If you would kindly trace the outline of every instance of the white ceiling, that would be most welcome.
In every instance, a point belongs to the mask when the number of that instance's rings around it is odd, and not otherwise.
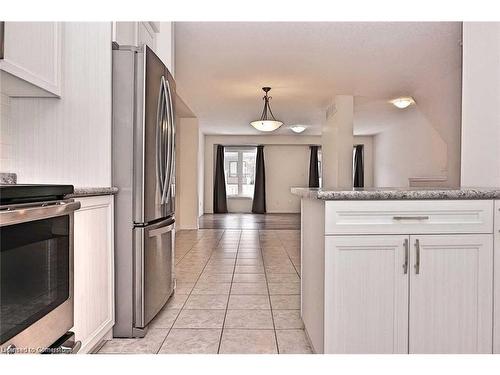
[[[419,96],[431,101],[433,95],[443,91],[442,85],[455,88],[459,74],[449,74],[450,71],[459,72],[461,63],[461,24],[444,22],[396,23],[385,22],[371,23],[357,22],[353,23],[333,22],[326,23],[236,22],[177,22],[175,26],[175,67],[178,92],[199,119],[203,132],[210,134],[259,134],[248,123],[260,116],[263,104],[261,86],[271,86],[271,106],[274,114],[288,126],[301,123],[310,126],[303,134],[319,134],[326,109],[336,94],[347,94],[362,98],[363,108],[381,108],[380,104],[373,106],[365,105],[371,101],[379,103],[401,95],[412,95],[419,101]],[[372,122],[366,124],[361,120],[371,118],[364,113],[356,123],[359,133],[367,134],[376,132]],[[283,127],[276,134],[291,134],[290,130]],[[392,108],[387,107],[387,112],[393,115]],[[447,98],[434,98],[441,101]]]

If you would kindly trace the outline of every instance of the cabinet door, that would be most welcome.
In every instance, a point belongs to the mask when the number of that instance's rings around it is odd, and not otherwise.
[[[410,304],[409,353],[492,353],[492,235],[475,235],[429,235],[411,236]]]
[[[404,266],[408,257],[408,237],[396,235],[375,235],[373,236],[327,236],[325,246],[325,353],[408,353],[408,274]]]
[[[139,22],[138,25],[138,36],[137,36],[139,44],[143,43],[147,45],[154,51],[156,51],[156,37],[155,32],[150,23],[151,22]]]
[[[83,343],[80,353],[87,353],[104,338],[114,325],[114,260],[113,237],[113,196],[100,196],[79,199],[81,203],[81,208],[75,212],[74,231],[74,290],[75,300],[74,325],[73,329],[77,339]]]
[[[4,55],[0,62],[0,70],[9,73],[1,75],[2,91],[8,95],[16,97],[26,96],[30,97],[61,96],[62,26],[57,22],[5,22],[4,29]]]
[[[493,298],[494,304],[493,322],[494,326],[493,331],[493,354],[500,354],[500,200],[496,200],[494,208],[494,255],[494,268],[493,272],[494,276]]]

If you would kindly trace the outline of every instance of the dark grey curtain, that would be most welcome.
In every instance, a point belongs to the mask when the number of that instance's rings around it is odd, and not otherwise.
[[[309,187],[314,188],[319,188],[319,175],[318,156],[318,152],[319,146],[310,146],[310,154],[309,175]]]
[[[261,214],[266,213],[266,202],[265,179],[265,167],[263,147],[261,144],[257,148],[256,160],[255,181],[254,195],[253,200],[252,209],[252,213],[259,213]]]
[[[216,160],[214,181],[213,202],[213,213],[227,213],[227,207],[226,188],[224,168],[224,146],[220,145],[217,145],[216,156]]]
[[[364,187],[364,176],[363,153],[363,145],[355,145],[353,168],[354,168],[353,175],[353,186],[356,188],[360,188]]]

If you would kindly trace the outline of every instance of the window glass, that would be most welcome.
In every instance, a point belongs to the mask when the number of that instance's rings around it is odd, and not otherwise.
[[[322,150],[320,147],[318,150],[318,163],[319,181],[319,186],[321,189],[322,185]]]
[[[224,157],[226,184],[226,195],[229,197],[253,197],[255,178],[256,147],[226,147]]]
[[[229,164],[229,177],[237,177],[237,161],[231,161]]]

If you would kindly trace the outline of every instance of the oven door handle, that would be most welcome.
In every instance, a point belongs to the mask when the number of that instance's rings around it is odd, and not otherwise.
[[[80,202],[76,202],[72,199],[62,201],[37,203],[36,205],[30,204],[22,204],[10,207],[5,210],[0,212],[0,226],[4,226],[48,218],[67,215],[72,213],[80,208],[81,206]]]

